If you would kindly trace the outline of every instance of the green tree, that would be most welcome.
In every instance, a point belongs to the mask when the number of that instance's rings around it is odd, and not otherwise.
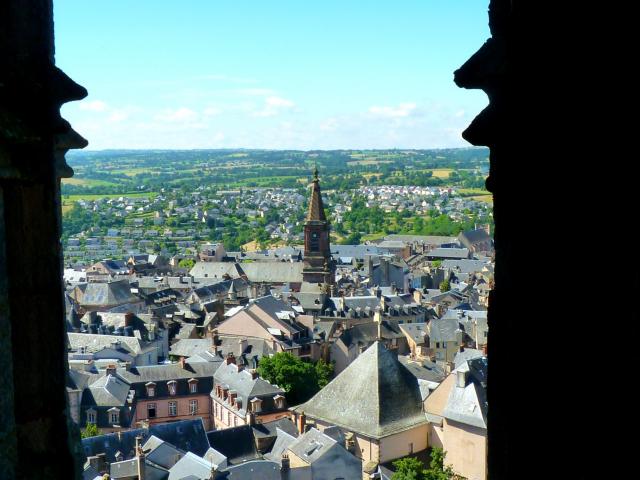
[[[84,429],[81,430],[81,438],[86,438],[95,436],[99,435],[99,432],[96,424],[92,423],[87,423]]]
[[[447,279],[446,279],[440,283],[439,288],[442,293],[446,292],[450,290],[450,281]]]
[[[285,390],[288,403],[294,405],[305,402],[321,389],[321,385],[326,385],[334,367],[323,362],[314,364],[310,362],[304,361],[288,352],[279,352],[271,357],[262,357],[257,370],[261,377],[279,386]]]
[[[196,262],[192,259],[188,258],[183,258],[185,259],[180,260],[178,264],[179,267],[184,268],[190,270],[194,267]]]
[[[334,368],[333,363],[328,363],[321,359],[315,364],[316,377],[317,379],[317,384],[319,389],[324,388],[329,382],[333,374]]]
[[[425,471],[423,462],[413,457],[406,457],[393,462],[393,465],[396,470],[391,479],[394,480],[421,480]]]
[[[447,480],[454,479],[463,480],[463,477],[455,475],[451,466],[445,466],[444,461],[446,454],[443,449],[435,447],[431,451],[430,468],[423,472],[424,474],[424,480]]]
[[[432,448],[430,455],[430,461],[429,468],[425,468],[423,462],[416,458],[412,457],[407,457],[394,461],[393,465],[396,471],[390,479],[395,480],[464,480],[464,478],[454,473],[452,467],[444,465],[444,460],[446,453],[440,448]]]

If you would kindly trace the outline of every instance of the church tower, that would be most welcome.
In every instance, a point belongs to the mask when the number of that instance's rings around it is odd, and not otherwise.
[[[308,212],[305,223],[304,230],[304,255],[303,282],[318,284],[333,284],[335,276],[334,273],[335,268],[331,257],[330,248],[330,239],[329,235],[330,229],[329,223],[325,215],[321,194],[318,175],[317,166],[314,171],[314,176],[311,187],[311,193]]]

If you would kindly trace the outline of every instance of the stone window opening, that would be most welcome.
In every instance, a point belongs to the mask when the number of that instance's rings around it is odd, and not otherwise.
[[[152,382],[145,384],[147,396],[150,397],[154,397],[155,395],[155,390],[156,384]]]
[[[148,418],[155,418],[156,416],[156,404],[154,403],[149,403],[147,406]]]
[[[177,402],[173,401],[170,401],[168,404],[168,411],[169,416],[177,416]]]
[[[169,393],[171,396],[175,396],[177,392],[177,382],[174,380],[172,380],[168,382],[167,383]]]

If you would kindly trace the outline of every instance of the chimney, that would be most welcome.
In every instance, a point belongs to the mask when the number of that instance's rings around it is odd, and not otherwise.
[[[182,355],[179,359],[178,363],[181,369],[185,369],[186,367],[186,358],[183,356]]]
[[[242,338],[238,340],[238,343],[236,355],[237,357],[241,357],[247,348],[248,347],[248,343],[246,338]]]
[[[304,434],[305,432],[306,420],[306,416],[303,410],[299,415],[298,420],[298,429],[300,434]]]
[[[254,413],[250,411],[251,412],[247,412],[247,424],[250,425],[254,425],[255,423],[255,415]]]
[[[253,380],[257,379],[259,375],[256,369],[251,369],[249,371],[251,375],[251,379]]]
[[[229,352],[225,360],[226,364],[228,365],[232,363],[235,364],[236,362],[234,354],[231,352]]]
[[[116,372],[116,365],[114,364],[110,364],[106,367],[105,372],[105,374],[115,376]]]
[[[468,371],[458,371],[456,375],[456,383],[457,387],[461,388],[465,388],[467,383],[467,379]]]
[[[391,292],[394,296],[397,292],[397,287],[395,282],[392,282],[391,285]]]
[[[459,347],[459,352],[461,353],[465,351],[464,344],[460,344]]]
[[[137,466],[138,480],[146,480],[146,466],[145,455],[142,449],[142,436],[136,436],[136,450]]]
[[[376,323],[377,327],[377,339],[380,340],[382,339],[382,318],[381,309],[380,307],[376,307],[374,312],[373,321]]]
[[[421,305],[422,301],[422,292],[420,289],[416,289],[413,293],[414,301],[416,303],[419,305]]]
[[[289,471],[290,467],[290,460],[287,453],[283,452],[281,458],[281,471]]]
[[[133,326],[133,320],[134,316],[132,312],[128,312],[126,313],[125,314],[125,321],[124,326],[126,327]]]
[[[354,433],[352,432],[347,432],[345,435],[345,449],[350,452],[350,453],[355,454],[355,446]]]

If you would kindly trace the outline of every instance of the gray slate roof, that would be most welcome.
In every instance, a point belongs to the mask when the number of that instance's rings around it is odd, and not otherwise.
[[[443,412],[443,416],[448,419],[481,428],[487,429],[487,414],[488,406],[486,394],[486,385],[488,364],[486,357],[480,357],[468,361],[456,369],[453,374],[457,375],[468,371],[466,383],[464,388],[458,386],[457,383],[453,385],[445,407]]]
[[[298,283],[302,282],[302,270],[304,266],[303,262],[256,262],[243,264],[242,267],[249,281],[255,283]]]
[[[422,407],[420,390],[417,380],[407,369],[402,366],[395,355],[384,347],[380,342],[376,341],[343,371],[311,399],[293,409],[298,412],[304,411],[308,417],[323,420],[334,425],[349,429],[371,438],[382,438],[409,429],[426,422]]]
[[[197,418],[161,424],[151,425],[148,429],[142,428],[122,431],[119,435],[114,433],[85,438],[81,440],[84,453],[88,456],[93,456],[99,453],[106,453],[106,462],[115,462],[115,455],[118,451],[123,452],[125,459],[134,457],[135,438],[139,435],[143,437],[143,442],[153,435],[184,451],[190,451],[202,456],[210,447],[202,419],[198,416]]]
[[[90,283],[86,285],[81,301],[81,305],[100,306],[108,306],[119,305],[127,303],[133,303],[141,299],[132,294],[130,284],[127,279],[120,280],[106,283]]]

